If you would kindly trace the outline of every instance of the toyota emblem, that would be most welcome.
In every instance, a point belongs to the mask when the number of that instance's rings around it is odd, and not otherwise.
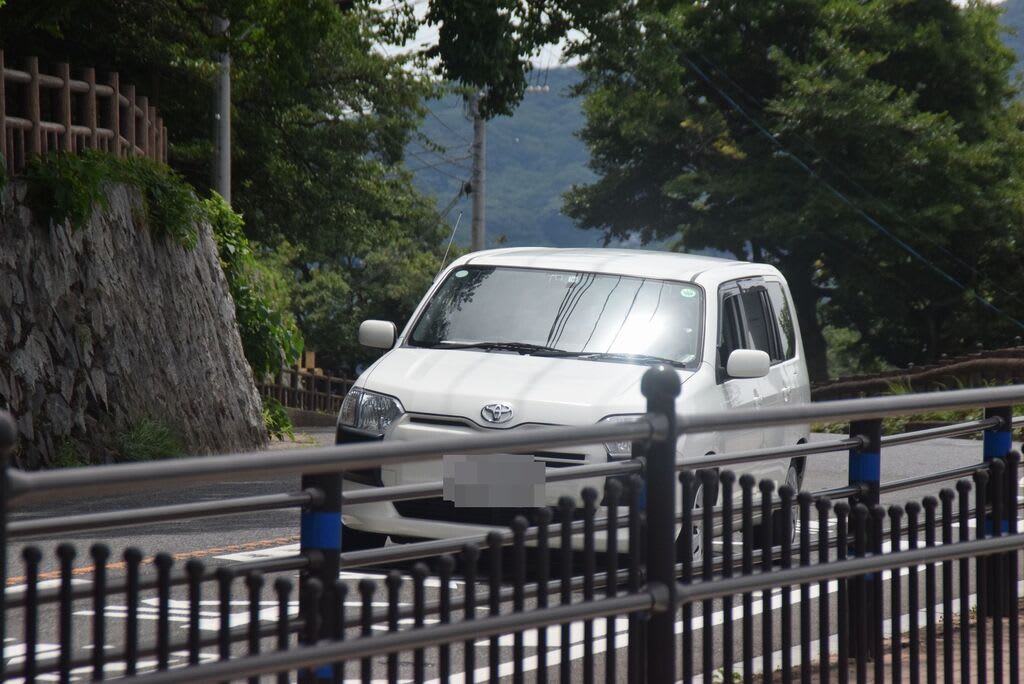
[[[495,424],[500,424],[509,422],[513,416],[513,410],[510,404],[499,402],[486,404],[481,410],[481,417],[487,422]]]

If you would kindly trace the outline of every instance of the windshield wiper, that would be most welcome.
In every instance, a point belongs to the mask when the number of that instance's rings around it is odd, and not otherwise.
[[[589,352],[578,355],[583,359],[601,359],[640,362],[662,363],[676,367],[682,367],[686,364],[677,360],[643,354],[620,353],[606,352]]]
[[[465,343],[443,341],[428,346],[438,349],[474,349],[508,351],[516,352],[522,354],[535,354],[547,356],[576,356],[580,353],[547,346],[521,342],[511,342],[489,341],[470,343]]]

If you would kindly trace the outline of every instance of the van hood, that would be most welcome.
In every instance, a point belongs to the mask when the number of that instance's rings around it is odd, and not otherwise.
[[[359,384],[369,390],[397,397],[409,413],[462,417],[487,428],[510,428],[529,423],[576,425],[592,424],[609,415],[644,413],[647,403],[640,390],[640,381],[648,366],[623,362],[544,357],[494,351],[448,349],[444,350],[400,347],[383,356],[367,373]],[[509,422],[497,425],[483,421],[481,409],[489,403],[505,403],[512,407],[513,415]],[[676,369],[681,381],[685,382],[694,373]]]

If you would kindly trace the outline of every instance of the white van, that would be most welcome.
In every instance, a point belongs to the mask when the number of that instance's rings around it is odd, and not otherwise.
[[[441,436],[524,429],[540,425],[586,425],[644,414],[646,402],[640,391],[641,376],[655,362],[675,367],[683,387],[677,406],[679,414],[810,402],[809,381],[792,300],[784,277],[772,266],[674,253],[632,250],[515,248],[472,253],[457,260],[440,274],[400,335],[393,323],[366,320],[360,328],[360,343],[388,351],[358,378],[338,416],[337,443],[373,440],[418,440]],[[394,541],[464,536],[507,525],[522,509],[514,506],[457,506],[455,501],[439,498],[344,506],[342,543],[345,550],[381,546],[390,535]],[[681,462],[704,455],[802,443],[808,436],[807,425],[681,436],[676,455]],[[343,490],[443,481],[441,459],[345,473]],[[554,468],[631,458],[629,442],[534,453],[531,462]],[[799,487],[804,462],[787,459],[750,464],[742,472]],[[565,495],[577,496],[584,486],[604,487],[602,479],[549,483],[541,492],[549,506]]]

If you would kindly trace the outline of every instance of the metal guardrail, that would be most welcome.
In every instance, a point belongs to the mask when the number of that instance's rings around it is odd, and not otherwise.
[[[41,549],[24,547],[25,591],[3,593],[3,613],[23,612],[27,662],[6,675],[28,678],[90,664],[96,677],[112,659],[123,660],[128,676],[137,675],[140,658],[153,656],[159,670],[167,667],[172,649],[187,651],[190,666],[140,678],[155,681],[209,681],[297,670],[302,681],[333,680],[350,661],[364,679],[382,673],[373,656],[388,656],[383,669],[396,674],[396,652],[413,651],[418,681],[426,646],[439,646],[440,674],[452,671],[448,646],[467,639],[513,634],[520,678],[523,631],[580,620],[589,631],[594,620],[626,615],[633,626],[625,672],[630,680],[675,681],[678,668],[674,621],[681,606],[684,628],[682,674],[690,677],[695,663],[733,668],[731,620],[723,621],[721,658],[705,647],[699,659],[691,631],[693,604],[743,595],[745,611],[750,592],[847,577],[841,624],[876,624],[869,608],[883,590],[866,576],[870,554],[880,551],[884,534],[916,546],[923,532],[929,547],[941,531],[944,545],[921,556],[924,562],[951,562],[1019,549],[1015,543],[986,536],[1016,533],[1019,507],[1015,494],[1018,458],[1011,453],[1012,404],[1024,403],[1024,386],[832,402],[795,407],[677,416],[673,409],[679,381],[670,369],[653,369],[643,378],[649,413],[635,421],[440,438],[416,443],[375,443],[41,472],[0,469],[2,549],[6,557],[11,539],[293,507],[302,509],[300,555],[215,569],[193,558],[181,569],[164,553],[146,562],[137,550],[127,549],[124,577],[105,579],[110,550],[100,543],[90,552],[98,581],[86,586],[71,584],[73,549],[59,547],[60,584],[52,589],[37,586]],[[343,505],[439,496],[440,482],[341,493],[343,471],[441,456],[532,450],[626,440],[634,441],[635,460],[561,468],[547,474],[549,482],[605,477],[604,507],[596,491],[585,490],[582,514],[571,497],[554,510],[541,507],[506,530],[456,539],[403,544],[373,551],[343,551],[340,523]],[[302,475],[301,492],[9,522],[9,513],[29,502],[58,497],[68,500],[240,477]],[[138,614],[130,622],[124,650],[78,655],[62,635],[58,659],[42,663],[31,653],[38,640],[30,617],[46,604],[69,616],[76,601],[92,600],[94,636],[103,644],[106,597],[123,593],[129,608],[155,589],[159,607],[156,643],[138,644]],[[676,461],[676,438],[683,433],[761,427],[823,420],[851,421],[850,438]],[[351,590],[338,576],[339,569],[433,558],[443,588],[458,566],[468,593],[456,599],[447,591],[427,602],[421,588],[430,571],[422,564],[413,565],[414,606],[399,609],[400,577],[388,576],[388,609],[373,608],[376,585],[361,581],[359,620],[351,621],[341,600]],[[979,464],[882,484],[879,467],[883,447],[976,432],[984,434]],[[734,475],[728,468],[767,459],[806,458],[839,451],[850,452],[849,485],[824,492],[797,492]],[[265,576],[300,570],[300,617],[291,620],[283,607],[273,626],[254,619],[247,629],[231,629],[223,599],[235,581],[245,580],[248,604],[258,606]],[[880,417],[962,407],[988,407],[984,419],[882,438]],[[880,509],[879,494],[970,476],[920,505]],[[169,596],[175,586],[187,587],[191,603],[188,641],[172,644],[167,630]],[[209,582],[218,585],[221,626],[215,640],[198,631],[198,597]],[[861,669],[878,650],[868,634],[840,634],[842,663],[850,656]],[[678,509],[677,473],[686,497],[704,482],[703,510]],[[722,538],[721,550],[693,558],[697,531],[706,539]],[[0,416],[0,453],[14,445],[14,425]],[[199,665],[200,651],[215,642],[224,663]],[[772,538],[772,528],[789,524],[801,520],[799,537]],[[766,610],[759,638],[771,648],[775,616]],[[753,644],[754,613],[746,612],[741,641],[745,650]],[[584,677],[594,674],[593,634],[585,640]],[[280,576],[273,586],[282,607],[293,585]],[[731,591],[706,594],[698,577],[726,585]],[[820,530],[837,529],[837,535],[808,536],[813,510]],[[526,581],[527,548],[536,556],[535,581]],[[605,654],[605,668],[617,677],[614,642]],[[806,566],[817,551],[817,572],[784,569],[796,562]],[[626,567],[619,569],[620,535],[631,550]],[[583,574],[573,574],[573,547],[583,553]],[[232,658],[232,644],[248,643],[250,656]],[[985,602],[982,621],[1006,616]],[[850,603],[849,591],[863,591],[871,601]],[[502,558],[512,558],[512,577],[502,577]],[[792,634],[782,628],[784,667]],[[423,629],[427,614],[439,616],[443,624]],[[561,668],[569,667],[569,644],[563,639]],[[388,635],[368,636],[380,622],[387,622]],[[546,666],[546,643],[541,640],[537,667]],[[967,546],[951,541],[955,521]],[[486,558],[489,576],[478,578],[476,566]],[[413,619],[413,628],[399,629],[398,615]],[[810,648],[803,612],[801,649]],[[497,642],[493,640],[488,664],[496,668]],[[145,562],[154,563],[156,575],[139,573]],[[472,667],[471,649],[463,649],[464,667]],[[597,541],[606,567],[597,571]],[[485,597],[489,618],[476,616]],[[351,629],[358,631],[343,644],[335,641]],[[562,577],[550,577],[557,557]],[[967,539],[971,519],[978,539]],[[783,625],[791,608],[783,600]],[[766,671],[771,671],[770,653],[764,653]],[[934,595],[934,576],[924,582]],[[943,583],[943,600],[954,599]],[[526,612],[527,597],[538,606]]]

